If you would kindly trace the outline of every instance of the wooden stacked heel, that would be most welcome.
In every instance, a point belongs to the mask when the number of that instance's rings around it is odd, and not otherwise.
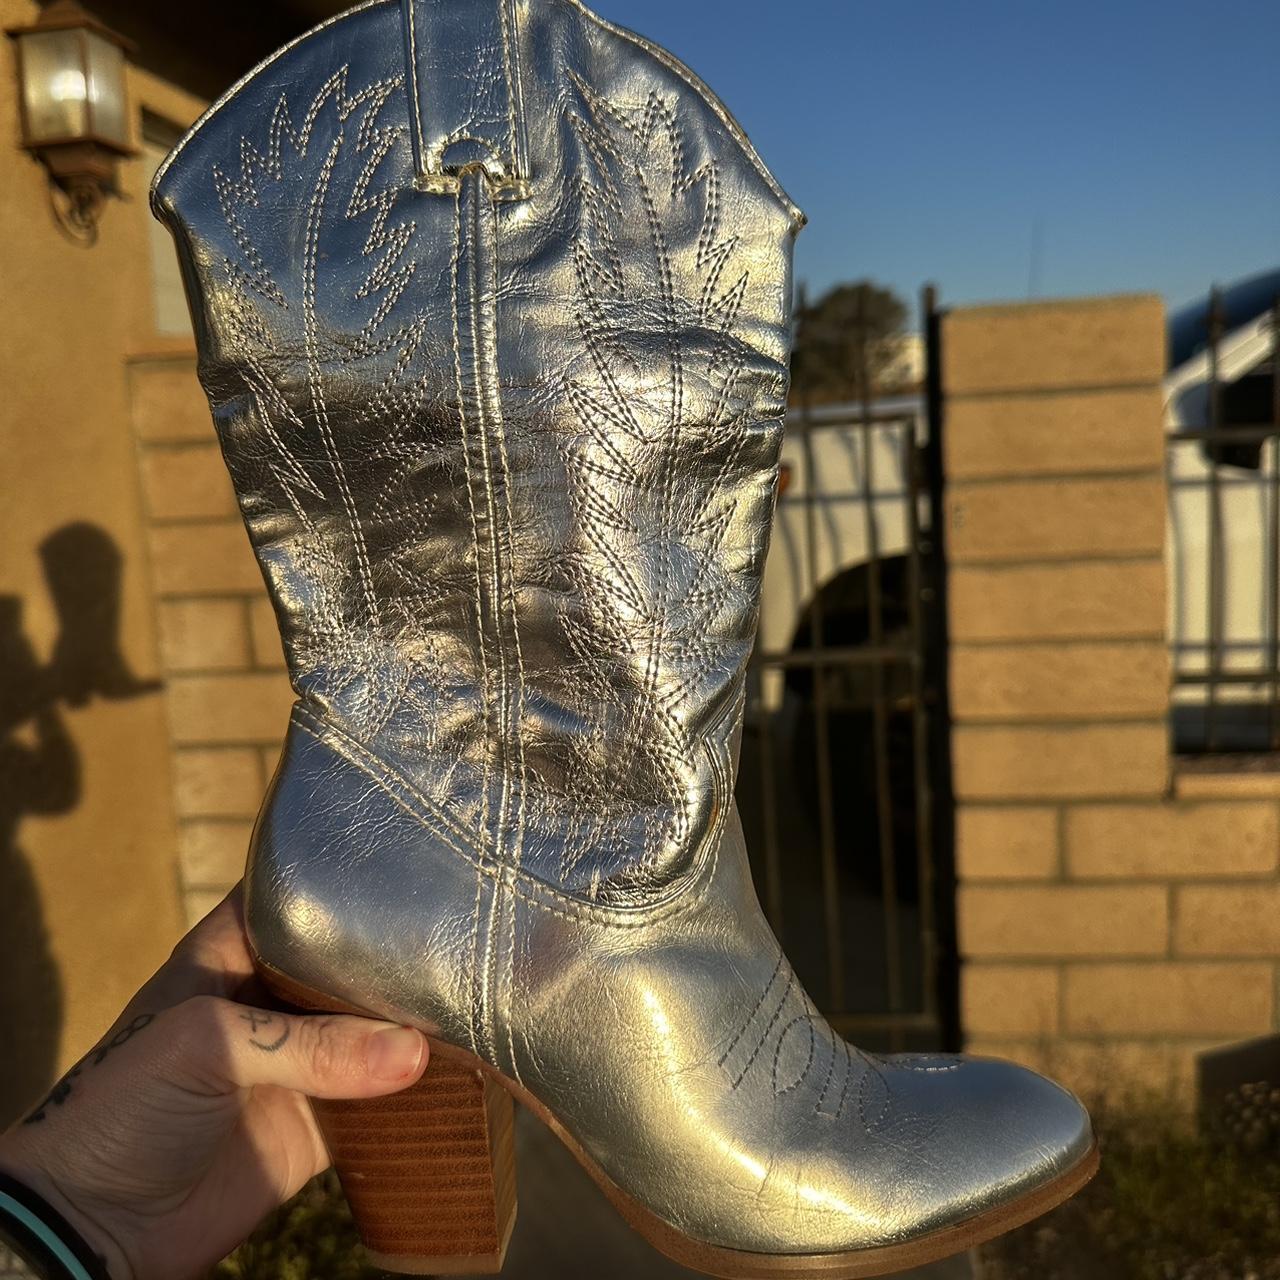
[[[437,1051],[418,1085],[391,1097],[351,1102],[315,1101],[314,1109],[364,1244],[377,1265],[401,1274],[434,1275],[494,1274],[501,1269],[515,1220],[516,1194],[512,1099],[508,1093],[479,1071],[442,1058]]]
[[[375,1265],[399,1274],[439,1276],[495,1274],[501,1270],[515,1221],[517,1206],[513,1099],[492,1078],[433,1042],[428,1067],[417,1085],[388,1097],[350,1101],[312,1100],[312,1105],[362,1240]],[[312,1010],[325,1007],[321,999],[274,973],[266,977],[276,996],[293,1007]]]

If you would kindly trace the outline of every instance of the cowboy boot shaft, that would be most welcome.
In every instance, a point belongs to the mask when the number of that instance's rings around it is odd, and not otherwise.
[[[256,552],[280,618],[291,675],[300,694],[483,840],[484,854],[592,902],[642,902],[687,875],[711,822],[711,760],[726,752],[755,626],[786,399],[791,246],[798,217],[717,103],[669,58],[595,20],[571,3],[408,4],[408,35],[393,3],[359,9],[240,88],[231,117],[215,114],[156,183],[156,206],[177,233],[201,338],[201,372]],[[458,27],[474,33],[466,60],[457,58]]]
[[[942,1255],[977,1237],[1068,1194],[1089,1175],[1093,1137],[1079,1103],[1052,1083],[1010,1064],[940,1057],[875,1059],[841,1040],[805,994],[758,907],[733,796],[745,669],[755,634],[787,392],[793,238],[802,220],[717,99],[669,54],[564,0],[375,0],[320,27],[256,70],[206,116],[157,175],[152,201],[176,236],[196,326],[202,378],[254,548],[276,609],[298,702],[252,846],[245,899],[250,940],[264,975],[328,1008],[352,1007],[423,1027],[446,1058],[487,1074],[549,1121],[651,1242],[718,1275],[851,1277]],[[461,1260],[423,1234],[412,1266],[445,1273],[494,1261],[510,1221]],[[499,1204],[495,1136],[486,1184]]]

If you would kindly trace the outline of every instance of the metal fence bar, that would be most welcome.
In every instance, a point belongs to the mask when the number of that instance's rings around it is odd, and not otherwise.
[[[962,1036],[960,1017],[960,978],[956,919],[955,812],[953,781],[948,646],[949,642],[944,430],[945,404],[942,369],[943,323],[935,288],[931,284],[922,290],[921,301],[926,343],[926,402],[927,436],[921,459],[924,468],[929,506],[927,543],[922,545],[926,583],[923,594],[925,634],[923,647],[925,686],[929,720],[928,747],[933,800],[932,868],[934,885],[931,901],[935,904],[935,970],[932,976],[938,999],[937,1020],[943,1046],[959,1049]]]
[[[1271,671],[1269,729],[1269,746],[1272,751],[1280,751],[1280,295],[1273,303],[1271,319],[1272,415],[1276,435],[1270,451],[1269,496],[1269,544],[1266,568],[1268,599],[1268,654]]]
[[[1211,677],[1216,684],[1228,686],[1235,685],[1269,686],[1277,674],[1275,669],[1269,665],[1262,668],[1244,671],[1219,671],[1210,677],[1209,672],[1176,672],[1173,679],[1175,684],[1183,686],[1197,686],[1206,685]]]
[[[1228,427],[1194,429],[1178,428],[1176,435],[1169,442],[1173,445],[1191,442],[1244,444],[1249,443],[1263,443],[1273,438],[1280,429],[1280,420],[1276,423],[1260,425],[1237,425],[1233,423]],[[1193,480],[1185,482],[1194,485],[1202,482]]]
[[[1270,515],[1268,576],[1270,597],[1268,618],[1270,682],[1270,750],[1280,752],[1280,432],[1272,442],[1270,476]],[[1280,369],[1276,379],[1280,383]]]
[[[1218,679],[1222,658],[1223,553],[1220,470],[1216,457],[1210,457],[1208,528],[1207,637],[1208,680],[1206,684],[1205,739],[1207,751],[1213,752],[1219,744],[1217,711]],[[1223,322],[1220,294],[1215,285],[1210,295],[1208,319],[1208,350],[1209,358],[1208,413],[1210,431],[1219,432],[1221,425],[1221,386],[1219,372],[1219,351]]]
[[[759,758],[761,789],[761,819],[763,827],[765,868],[765,908],[768,919],[776,934],[781,937],[784,929],[783,908],[783,885],[778,830],[777,779],[773,745],[775,718],[766,704],[764,694],[764,667],[756,664],[753,671],[759,732]]]
[[[890,1012],[898,1012],[902,1006],[902,958],[899,934],[897,875],[892,786],[890,774],[888,711],[883,663],[871,662],[871,693],[873,720],[873,746],[877,823],[881,877],[887,993]],[[879,528],[875,493],[875,446],[867,326],[863,323],[858,334],[858,352],[861,410],[860,432],[863,460],[861,483],[864,527],[868,561],[869,642],[872,650],[884,647],[884,604],[881,579]]]
[[[933,795],[930,783],[928,746],[929,726],[923,664],[915,661],[911,664],[912,746],[916,828],[920,955],[922,979],[922,1004],[926,1014],[935,1015],[938,998],[934,981],[937,942],[935,928],[933,865]],[[914,425],[903,437],[903,464],[908,483],[908,566],[909,630],[913,652],[922,653],[925,637],[923,619],[924,595],[920,517],[922,456]]]
[[[897,665],[919,666],[920,660],[917,654],[898,647],[884,646],[877,648],[865,646],[832,646],[823,649],[820,654],[809,651],[769,652],[757,655],[756,659],[758,663],[787,669],[837,665]]]
[[[832,1007],[839,1009],[845,1001],[845,980],[840,901],[840,880],[835,841],[826,673],[823,661],[815,661],[813,668],[814,724],[817,781],[819,801],[819,830],[824,906],[825,945],[828,974],[829,997]],[[809,585],[808,597],[811,601],[811,646],[816,659],[824,657],[825,642],[816,520],[817,476],[810,402],[806,393],[802,407],[801,439],[805,463],[805,486],[804,503]]]
[[[1179,558],[1181,554],[1177,534],[1176,513],[1173,504],[1176,471],[1175,452],[1172,446],[1180,437],[1166,436],[1163,464],[1167,510],[1170,532],[1168,536],[1169,548],[1167,571],[1171,576],[1179,572]],[[1167,639],[1169,647],[1169,657],[1167,703],[1169,710],[1166,732],[1170,750],[1176,752],[1178,748],[1176,714],[1174,694],[1180,673],[1178,647],[1172,631]]]

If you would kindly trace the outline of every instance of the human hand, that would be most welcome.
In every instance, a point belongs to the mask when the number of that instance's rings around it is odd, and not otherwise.
[[[28,1186],[64,1216],[103,1258],[113,1280],[179,1280],[201,1276],[245,1238],[268,1212],[280,1205],[331,1163],[306,1098],[366,1098],[394,1093],[416,1082],[426,1065],[427,1041],[419,1031],[352,1016],[295,1015],[263,1009],[244,933],[238,889],[178,944],[171,958],[141,990],[105,1037],[25,1120],[0,1136],[0,1170]]]

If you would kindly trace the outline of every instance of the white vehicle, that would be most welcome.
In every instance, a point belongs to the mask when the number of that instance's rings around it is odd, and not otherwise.
[[[1244,280],[1173,315],[1170,325],[1170,370],[1165,383],[1165,419],[1169,440],[1169,501],[1170,637],[1174,672],[1173,725],[1175,745],[1183,751],[1280,751],[1280,403],[1275,376],[1280,271]]]

